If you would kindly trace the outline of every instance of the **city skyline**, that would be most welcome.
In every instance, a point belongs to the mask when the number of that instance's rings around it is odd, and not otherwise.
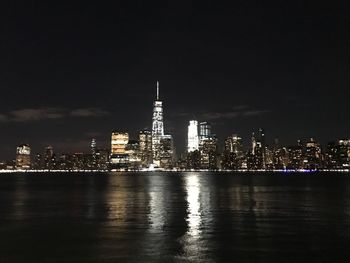
[[[251,132],[261,126],[268,132],[267,143],[271,144],[276,136],[284,145],[294,144],[296,139],[314,137],[324,145],[329,141],[349,137],[350,125],[347,118],[349,92],[348,62],[350,54],[347,43],[347,25],[350,19],[342,5],[319,3],[315,5],[301,1],[290,3],[271,2],[259,5],[247,1],[240,3],[222,4],[209,1],[199,4],[189,1],[178,1],[143,3],[113,3],[108,6],[76,3],[48,3],[40,6],[33,3],[15,3],[7,3],[2,10],[3,26],[1,30],[4,41],[0,48],[0,79],[1,95],[0,114],[1,146],[0,159],[12,158],[16,144],[29,143],[36,152],[50,144],[60,151],[87,151],[91,137],[96,138],[100,145],[109,146],[109,133],[117,128],[129,131],[132,138],[136,138],[139,130],[146,128],[150,129],[151,102],[154,97],[154,81],[159,80],[162,86],[162,99],[167,110],[164,124],[180,152],[186,150],[186,130],[189,119],[212,122],[215,135],[221,138],[221,148],[225,137],[232,133],[240,134],[246,146],[249,142]]]
[[[99,171],[154,171],[155,169],[170,170],[261,170],[267,171],[276,170],[325,170],[329,169],[348,170],[350,166],[350,138],[340,138],[331,142],[324,146],[312,137],[307,140],[298,139],[296,144],[285,146],[276,137],[272,146],[267,143],[265,130],[260,128],[252,132],[249,146],[244,147],[240,135],[233,133],[227,136],[223,142],[223,150],[219,146],[220,139],[213,131],[213,126],[206,121],[189,120],[187,130],[186,150],[176,155],[176,145],[171,134],[165,134],[163,102],[160,98],[159,81],[156,81],[156,96],[153,104],[152,125],[152,130],[143,129],[139,131],[139,137],[135,140],[129,136],[129,131],[116,129],[111,133],[110,148],[98,147],[96,139],[91,137],[90,152],[70,152],[64,151],[59,156],[51,145],[46,146],[43,153],[37,152],[33,154],[29,144],[22,144],[17,146],[15,161],[0,162],[0,170],[67,170],[74,171],[85,170],[90,171],[94,170]]]
[[[244,0],[239,1],[193,0],[105,1],[36,1],[12,0],[0,4],[0,197],[0,230],[1,262],[266,262],[345,262],[350,253],[346,248],[350,243],[349,221],[350,211],[350,124],[349,118],[350,92],[350,1],[271,1]]]
[[[257,133],[253,130],[250,140],[244,144],[241,137],[246,138],[249,136],[243,136],[234,132],[221,139],[217,137],[215,133],[212,133],[213,126],[207,121],[191,119],[188,121],[187,134],[185,149],[176,155],[175,153],[176,145],[171,134],[165,135],[163,102],[160,98],[160,92],[159,81],[156,81],[156,88],[155,99],[153,105],[153,109],[151,129],[140,129],[136,137],[130,136],[130,132],[120,128],[114,129],[112,132],[111,146],[109,147],[104,144],[99,146],[100,149],[109,151],[111,155],[110,159],[113,164],[112,154],[125,154],[125,147],[131,142],[140,139],[139,143],[141,143],[141,134],[149,132],[152,139],[150,145],[152,154],[152,162],[147,163],[160,166],[161,155],[160,151],[162,139],[170,139],[174,153],[174,160],[185,154],[189,154],[195,151],[202,151],[204,141],[212,136],[215,136],[215,153],[224,152],[227,147],[227,141],[231,138],[236,141],[239,137],[241,151],[247,153],[251,152],[254,156],[257,154],[255,149],[261,149],[262,161],[261,168],[265,170],[266,162],[265,152],[268,147],[272,148],[276,142],[283,147],[292,147],[301,143],[306,143],[314,140],[314,137],[306,138],[297,138],[293,144],[288,145],[284,144],[280,144],[279,138],[273,138],[273,144],[269,145],[266,141],[265,132],[263,128],[256,129]],[[80,154],[89,151],[78,149],[74,151],[65,150],[61,151],[62,154]],[[89,150],[96,151],[96,138],[92,137],[88,139],[91,140],[89,145]],[[343,140],[348,141],[348,137],[339,138],[327,141],[327,145],[323,145],[324,149],[330,143]],[[17,153],[24,147],[29,148],[29,155],[31,152],[29,143],[22,143],[17,149]],[[52,151],[52,144],[48,143],[45,147],[45,152],[49,147]],[[39,154],[40,150],[35,152]],[[146,144],[144,147],[149,148]],[[232,152],[237,150],[233,150],[231,145]]]

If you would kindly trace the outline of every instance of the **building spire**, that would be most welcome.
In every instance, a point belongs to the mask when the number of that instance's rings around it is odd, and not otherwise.
[[[159,100],[159,81],[157,81],[157,100]]]

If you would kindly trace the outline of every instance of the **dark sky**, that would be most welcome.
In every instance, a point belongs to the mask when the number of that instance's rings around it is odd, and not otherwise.
[[[96,136],[98,146],[108,147],[111,130],[126,130],[135,138],[140,128],[151,127],[152,105],[155,96],[155,82],[159,79],[164,107],[165,127],[167,132],[174,135],[178,153],[184,149],[188,121],[193,118],[213,122],[213,130],[221,140],[233,133],[239,133],[247,142],[252,131],[264,126],[269,143],[278,136],[282,144],[292,144],[299,138],[313,137],[322,142],[350,136],[349,108],[350,88],[350,24],[349,7],[337,1],[328,1],[324,5],[318,1],[215,1],[165,0],[159,1],[114,1],[110,3],[99,1],[68,1],[61,3],[26,1],[3,1],[0,10],[0,86],[1,90],[0,117],[0,159],[14,158],[16,144],[29,142],[34,152],[41,151],[46,144],[52,144],[57,151],[86,151],[91,138]]]

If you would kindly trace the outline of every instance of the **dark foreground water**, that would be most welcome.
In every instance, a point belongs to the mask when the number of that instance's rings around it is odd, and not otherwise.
[[[36,174],[0,175],[0,262],[203,262],[350,262],[350,175],[320,174],[274,174],[194,173],[131,173],[119,175],[97,174]]]

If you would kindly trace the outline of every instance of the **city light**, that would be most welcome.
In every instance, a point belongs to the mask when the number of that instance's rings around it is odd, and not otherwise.
[[[110,149],[101,149],[97,147],[97,142],[95,138],[91,138],[90,153],[67,153],[57,154],[51,145],[45,147],[44,152],[31,155],[31,147],[27,144],[22,144],[17,147],[15,160],[11,162],[0,162],[0,171],[4,172],[15,171],[31,171],[35,172],[50,171],[67,171],[71,172],[84,171],[176,171],[180,170],[199,171],[266,171],[287,172],[296,171],[300,172],[317,171],[348,171],[350,166],[350,139],[341,139],[328,143],[325,148],[313,138],[304,141],[298,140],[296,145],[284,146],[279,144],[279,140],[275,139],[273,144],[268,145],[265,131],[262,127],[252,133],[250,146],[244,148],[241,136],[237,134],[233,134],[225,139],[221,150],[218,137],[212,132],[213,126],[205,120],[189,120],[187,132],[187,145],[185,153],[180,156],[176,156],[173,136],[165,133],[163,110],[163,103],[160,99],[159,81],[156,85],[156,98],[153,104],[152,131],[145,129],[139,132],[138,140],[131,139],[127,131],[115,131],[111,133]]]

